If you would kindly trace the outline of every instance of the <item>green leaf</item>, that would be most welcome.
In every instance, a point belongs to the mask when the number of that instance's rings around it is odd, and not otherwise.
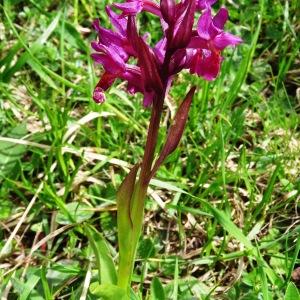
[[[39,74],[43,80],[46,80],[48,84],[49,83],[47,78],[51,77],[57,81],[58,81],[64,84],[69,87],[73,88],[76,90],[80,90],[84,92],[84,88],[83,90],[78,84],[74,84],[74,83],[59,75],[54,72],[49,68],[44,65],[37,59],[36,58],[18,32],[15,27],[10,17],[8,12],[4,9],[4,13],[8,22],[9,25],[13,32],[16,36],[29,55],[31,60],[31,66],[36,69],[34,70],[39,72]],[[51,82],[50,85],[54,85],[52,87],[56,86],[53,80],[51,78]],[[65,93],[61,89],[60,92]]]
[[[226,214],[226,213],[216,208],[206,201],[200,200],[202,202],[209,208],[214,216],[217,220],[225,229],[227,231],[240,242],[249,250],[253,250],[254,248],[249,239],[243,234],[242,230],[235,225]]]
[[[29,299],[29,296],[34,289],[35,285],[36,286],[40,279],[41,278],[37,276],[33,274],[33,275],[30,276],[24,287],[24,290],[22,292],[22,296],[21,294],[20,300],[24,300]]]
[[[90,293],[98,297],[102,297],[103,300],[125,300],[126,298],[126,292],[122,289],[115,285],[111,284],[101,284],[101,285],[97,282],[95,282],[90,285]]]
[[[256,220],[258,216],[266,207],[269,202],[270,204],[272,194],[277,177],[281,166],[279,165],[277,165],[276,169],[275,169],[269,182],[266,190],[261,201],[256,207],[252,215],[252,220]]]
[[[87,52],[89,48],[84,42],[84,41],[80,34],[72,24],[68,22],[65,22],[65,37],[67,41],[67,42],[85,52]]]
[[[5,176],[9,176],[9,175],[13,170],[16,165],[17,161],[22,157],[26,150],[26,146],[22,145],[14,144],[15,143],[1,141],[0,144],[0,179]],[[23,124],[18,126],[13,129],[8,133],[8,137],[19,138],[19,139],[23,137],[27,132],[26,128]]]
[[[45,82],[51,87],[56,90],[59,90],[59,88],[56,84],[51,78],[45,71],[45,68],[38,62],[34,59],[29,56],[27,60],[27,62],[35,72],[39,75],[41,79]]]
[[[298,290],[294,283],[292,282],[291,281],[288,285],[285,295],[285,296],[284,300],[298,300],[300,299],[300,295]]]
[[[164,290],[162,285],[158,277],[154,277],[151,283],[151,300],[165,300],[166,298]]]
[[[143,259],[147,259],[154,256],[155,254],[155,246],[153,242],[150,238],[145,238],[147,239],[142,239],[139,244],[139,246],[137,252],[139,257]]]
[[[244,56],[243,60],[240,65],[239,71],[237,73],[233,83],[232,83],[230,91],[227,95],[227,96],[224,100],[222,106],[222,110],[223,112],[226,108],[230,106],[236,98],[243,84],[250,69],[253,59],[257,45],[258,39],[260,34],[262,23],[263,18],[265,10],[265,1],[260,1],[260,11],[258,14],[258,20],[255,32],[252,36],[252,41],[250,47],[247,52]]]
[[[4,76],[6,82],[8,82],[14,74],[22,68],[27,61],[35,70],[39,75],[45,79],[50,78],[43,72],[42,72],[34,62],[30,61],[30,55],[28,52],[24,52],[18,59],[14,65],[14,66],[8,69],[3,72],[3,78]],[[47,41],[56,27],[59,21],[62,12],[58,12],[49,25],[45,30],[41,36],[30,46],[31,53],[34,54],[40,51],[42,51],[43,47],[43,46]],[[54,82],[50,79],[51,86],[53,85],[55,86]],[[19,43],[16,45],[20,45],[20,41]]]
[[[135,165],[131,170],[122,183],[118,191],[117,196],[118,221],[119,235],[119,239],[120,247],[126,248],[131,238],[129,233],[132,229],[133,224],[131,218],[131,201],[134,189],[136,178],[137,172],[140,165]]]
[[[94,252],[98,269],[99,278],[99,282],[103,285],[104,284],[117,284],[117,275],[114,263],[108,246],[104,238],[93,226],[89,225],[84,225],[85,233],[86,231],[91,246]]]
[[[84,203],[80,202],[72,202],[65,205],[65,209],[69,212],[67,216],[63,211],[59,211],[56,218],[56,222],[59,224],[64,225],[76,223],[81,223],[89,219],[93,216],[94,212],[92,211],[90,206]]]
[[[139,181],[136,185],[136,177],[139,166],[137,163],[131,170],[122,183],[117,193],[118,225],[119,256],[118,281],[118,285],[124,289],[129,295],[129,289],[135,256],[137,243],[139,238],[142,225],[145,190],[144,188],[142,191]]]

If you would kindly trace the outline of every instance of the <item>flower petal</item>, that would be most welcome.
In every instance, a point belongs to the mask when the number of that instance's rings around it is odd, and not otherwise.
[[[183,2],[179,4],[183,4],[178,8],[178,13],[180,14],[176,16],[177,18],[174,28],[174,30],[172,42],[170,48],[172,49],[176,49],[185,48],[188,44],[191,38],[194,20],[195,10],[195,6],[196,4],[194,0],[186,0]]]
[[[218,52],[209,51],[210,50],[203,50],[199,50],[195,56],[193,58],[191,62],[191,66],[190,70],[192,74],[195,73],[199,76],[200,76],[209,81],[214,80],[217,76],[220,70],[221,62],[222,62],[222,58]]]
[[[108,72],[105,72],[102,76],[100,80],[97,85],[97,86],[102,88],[104,91],[108,89],[114,82],[116,79],[117,78],[115,74],[112,74]]]
[[[93,98],[96,103],[102,103],[104,102],[106,98],[104,92],[106,90],[113,84],[116,78],[116,76],[107,72],[105,72],[102,76],[95,88],[93,94]]]
[[[144,84],[143,79],[141,74],[141,70],[139,67],[132,65],[128,65],[127,63],[125,72],[120,75],[120,78],[127,81],[128,83],[127,88],[129,92],[133,94],[137,92],[142,92],[143,94],[144,88]]]
[[[186,62],[187,56],[187,50],[185,49],[180,49],[175,52],[170,61],[169,69],[169,73],[171,74],[175,74],[180,72],[184,67]]]
[[[222,33],[216,36],[213,41],[214,46],[219,50],[222,50],[228,46],[234,46],[241,43],[242,41],[243,40],[239,37],[226,32],[222,32]]]
[[[199,49],[197,48],[205,49],[209,49],[209,42],[207,40],[200,37],[192,37],[190,42],[187,47],[188,48]]]
[[[108,72],[115,74],[122,72],[122,70],[119,66],[119,65],[114,62],[110,57],[105,54],[97,53],[92,53],[91,56],[94,61],[99,64],[103,65],[104,69]]]
[[[225,8],[221,8],[213,19],[212,21],[213,23],[218,29],[223,30],[224,28],[224,26],[228,19],[228,10]]]
[[[154,52],[156,56],[160,63],[161,64],[162,64],[165,56],[167,40],[168,39],[164,38],[157,42],[157,43],[153,49]]]
[[[212,23],[212,19],[211,10],[209,9],[207,9],[201,16],[199,19],[197,27],[197,31],[200,37],[206,40],[210,40],[211,36],[210,35],[210,28]]]
[[[161,11],[159,5],[151,0],[143,0],[143,10],[151,13],[159,17],[161,17]]]
[[[200,11],[211,7],[216,1],[217,3],[217,0],[198,0],[196,6],[197,10],[201,10]]]
[[[162,15],[163,19],[169,24],[173,24],[175,22],[176,8],[176,4],[175,0],[161,0],[160,3],[160,8]]]
[[[144,81],[145,85],[145,89],[149,89],[149,90],[153,89],[160,93],[163,89],[163,85],[159,74],[158,65],[154,54],[150,48],[138,34],[134,17],[130,16],[128,18],[128,23],[127,34],[129,39],[131,43],[135,48],[136,54],[137,52],[139,66],[141,67],[141,71]]]
[[[100,45],[95,43],[94,42],[93,47],[94,49],[96,44],[98,49],[102,51],[102,53],[95,53],[91,54],[91,56],[94,60],[95,62],[103,65],[104,69],[110,73],[115,74],[117,74],[123,72],[125,68],[125,64],[124,61],[113,48],[114,47],[107,48],[103,45]]]
[[[141,12],[143,8],[142,1],[140,0],[136,0],[138,1],[134,1],[123,3],[117,3],[113,4],[114,6],[115,7],[119,9],[123,12],[123,15],[135,15],[140,12]]]
[[[126,34],[127,22],[125,18],[122,18],[112,10],[110,6],[106,6],[106,12],[109,17],[111,22],[113,26],[118,32],[124,36],[126,36]]]
[[[104,44],[108,46],[112,44],[119,45],[117,46],[122,46],[123,42],[123,37],[118,33],[112,31],[108,29],[101,27],[103,26],[98,26],[99,41]]]
[[[149,107],[153,102],[155,96],[155,92],[152,90],[148,91],[145,91],[144,93],[144,97],[143,104],[145,107]]]

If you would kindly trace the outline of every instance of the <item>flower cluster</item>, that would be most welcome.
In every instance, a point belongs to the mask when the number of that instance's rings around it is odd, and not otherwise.
[[[105,71],[97,85],[94,91],[93,98],[98,103],[102,103],[105,99],[104,91],[110,87],[117,78],[128,82],[127,90],[131,93],[141,92],[144,96],[144,106],[151,106],[158,95],[164,95],[170,86],[174,75],[184,69],[188,69],[192,74],[196,74],[207,80],[213,80],[217,77],[223,59],[221,55],[222,50],[228,46],[234,46],[242,42],[240,38],[224,31],[224,26],[228,18],[228,9],[222,8],[213,17],[211,6],[218,0],[182,0],[178,3],[174,0],[161,0],[159,4],[153,0],[128,0],[123,3],[117,3],[113,5],[115,9],[121,11],[118,15],[111,7],[107,6],[106,11],[112,24],[113,30],[106,29],[101,26],[98,20],[94,21],[93,25],[98,34],[98,39],[91,44],[96,52],[91,55],[94,61],[102,65]],[[147,43],[147,35],[139,36],[136,26],[136,15],[143,11],[149,12],[160,18],[163,33],[163,37],[153,48]],[[194,24],[196,11],[201,12],[198,22]],[[136,65],[128,62],[131,57],[130,62],[137,61]]]

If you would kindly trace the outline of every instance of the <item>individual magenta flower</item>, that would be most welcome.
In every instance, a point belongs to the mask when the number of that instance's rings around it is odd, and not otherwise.
[[[226,8],[221,8],[215,17],[212,17],[211,11],[209,8],[203,13],[198,22],[197,29],[197,35],[193,36],[188,47],[190,49],[189,58],[187,61],[187,66],[190,70],[192,74],[196,73],[197,75],[209,80],[214,80],[219,73],[222,60],[221,51],[225,49],[228,46],[234,46],[242,42],[242,39],[224,31],[224,26],[228,18],[228,12]]]

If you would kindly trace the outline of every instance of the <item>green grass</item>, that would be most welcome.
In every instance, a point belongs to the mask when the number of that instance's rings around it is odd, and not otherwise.
[[[192,82],[197,84],[198,90],[193,102],[187,127],[179,148],[171,155],[152,181],[146,208],[144,235],[140,242],[134,277],[134,286],[138,299],[229,299],[299,299],[299,237],[300,162],[299,99],[300,74],[299,47],[299,0],[219,1],[230,9],[231,20],[226,27],[243,38],[244,43],[236,49],[226,51],[221,75],[215,82],[207,83],[186,73],[179,76],[171,91],[170,103],[166,107],[159,139],[163,140],[174,109],[183,98]],[[5,0],[0,9],[0,292],[2,299],[94,299],[88,288],[98,277],[97,265],[101,262],[101,256],[94,256],[95,250],[104,251],[103,236],[107,242],[114,262],[118,261],[116,237],[116,191],[130,166],[141,160],[150,112],[142,107],[140,95],[128,96],[121,81],[107,92],[107,102],[99,106],[92,102],[91,95],[101,68],[94,68],[90,56],[90,41],[96,38],[90,24],[96,16],[108,27],[103,7],[110,1],[82,0],[67,1]],[[155,18],[144,16],[140,21],[143,31],[151,31],[153,40],[159,39],[155,29],[160,26]]]

